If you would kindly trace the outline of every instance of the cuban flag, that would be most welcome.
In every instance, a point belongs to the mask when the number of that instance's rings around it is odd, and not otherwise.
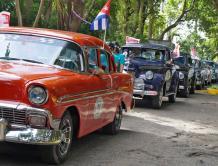
[[[96,17],[93,22],[92,22],[90,26],[90,30],[94,31],[95,30],[105,30],[109,28],[109,24],[110,8],[111,0],[108,0],[100,12]]]

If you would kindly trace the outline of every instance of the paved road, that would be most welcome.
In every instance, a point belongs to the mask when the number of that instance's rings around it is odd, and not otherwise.
[[[126,113],[123,120],[122,129],[119,135],[113,136],[104,135],[96,133],[87,136],[74,143],[70,158],[63,166],[137,166],[218,166],[218,96],[210,96],[206,94],[198,93],[187,99],[182,98],[178,98],[177,103],[173,104],[164,103],[163,109],[159,110],[154,110],[150,108],[146,108],[143,106],[147,103],[137,102],[136,107],[133,112]],[[0,143],[0,165],[7,166],[17,166],[22,165],[43,166],[38,155],[38,151],[37,146],[28,146]]]

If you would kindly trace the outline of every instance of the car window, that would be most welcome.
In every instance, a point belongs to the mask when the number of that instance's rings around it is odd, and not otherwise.
[[[6,34],[0,33],[0,58],[9,57],[7,58],[16,59],[24,59],[26,60],[38,62],[50,65],[53,65],[55,60],[60,54],[60,53],[66,46],[70,42],[62,40],[46,37],[36,36],[32,35],[16,34]]]
[[[73,43],[69,43],[61,50],[60,54],[57,59],[56,59],[54,64],[58,66],[60,66],[67,69],[77,72],[79,72],[83,70],[83,63],[82,52],[80,48],[80,47]]]
[[[109,64],[109,59],[108,55],[104,50],[100,50],[100,65],[103,70],[107,73],[109,73],[110,69]]]
[[[97,49],[95,48],[90,48],[86,47],[84,50],[85,56],[87,56],[88,62],[88,69],[89,71],[93,71],[93,70],[98,68],[98,62],[97,53]]]
[[[175,64],[179,65],[183,65],[187,62],[185,62],[185,57],[183,56],[179,56],[181,57],[174,58],[174,60]]]

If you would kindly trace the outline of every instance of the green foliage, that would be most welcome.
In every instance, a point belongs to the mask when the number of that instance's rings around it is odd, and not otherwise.
[[[213,89],[214,89],[218,90],[218,85],[212,85],[208,88]]]
[[[107,32],[107,40],[112,41],[117,41],[123,44],[126,36],[130,36],[138,38],[145,42],[148,39],[158,39],[164,30],[172,24],[176,22],[180,15],[182,14],[184,2],[187,2],[186,9],[189,9],[192,5],[192,0],[116,0],[112,0],[111,7],[110,28]],[[189,21],[192,23],[196,21],[196,24],[190,28],[196,29],[187,38],[180,41],[182,50],[183,51],[189,52],[191,46],[196,47],[199,54],[202,58],[209,59],[213,59],[218,53],[218,10],[212,1],[204,0],[195,0],[194,8],[191,8],[189,12],[185,13],[180,22]],[[66,22],[71,18],[75,18],[75,16],[69,11],[68,4],[82,2],[77,0],[45,0],[45,4],[39,22],[39,27],[55,29],[66,29]],[[20,7],[22,15],[23,25],[26,26],[32,26],[35,20],[38,10],[39,10],[40,0],[20,0]],[[107,0],[84,0],[85,3],[80,14],[85,19],[90,22],[92,22]],[[0,0],[0,11],[7,11],[11,12],[11,25],[15,27],[18,23],[15,8],[16,5],[14,0]],[[104,33],[103,31],[97,31],[91,32],[89,29],[89,25],[81,21],[81,25],[76,22],[72,22],[72,26],[76,24],[80,25],[76,31],[87,34],[93,35],[103,39]],[[172,38],[175,35],[177,35],[177,28],[174,27],[167,32],[167,36]],[[205,38],[201,37],[199,31],[205,32]]]

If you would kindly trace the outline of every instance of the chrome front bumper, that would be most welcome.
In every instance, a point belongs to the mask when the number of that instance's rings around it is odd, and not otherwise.
[[[32,107],[28,105],[21,103],[16,102],[4,101],[0,100],[0,142],[4,142],[2,141],[8,142],[23,143],[28,144],[45,145],[49,145],[58,144],[60,143],[63,137],[63,135],[59,129],[60,119],[55,119],[49,110],[38,108]],[[28,116],[32,114],[37,115],[42,115],[46,116],[50,127],[48,128],[33,128],[25,123],[19,124],[16,123],[16,118],[17,120],[20,116],[19,111],[21,111],[25,112],[26,119],[28,119]],[[19,114],[15,117],[15,112]]]
[[[152,91],[138,90],[134,89],[133,91],[133,95],[141,95],[142,97],[145,96],[157,96],[158,94],[158,92],[156,91]]]
[[[43,145],[53,145],[61,143],[62,137],[61,131],[57,130],[43,129],[37,129],[26,127],[28,128],[18,129],[10,129],[6,120],[4,119],[0,119],[0,142],[4,142],[3,141],[7,142],[22,143],[26,144]]]

